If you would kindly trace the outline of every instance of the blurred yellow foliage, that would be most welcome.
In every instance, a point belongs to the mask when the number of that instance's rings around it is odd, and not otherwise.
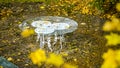
[[[101,67],[102,68],[119,68],[120,66],[120,49],[116,50],[109,49],[108,52],[104,53],[102,57],[103,57],[104,61]],[[120,19],[119,18],[115,18],[117,17],[113,15],[113,16],[108,15],[108,19],[109,18],[112,20],[110,21],[106,21],[104,25],[103,26],[103,30],[106,31],[118,31],[119,33],[120,29]],[[111,33],[110,35],[106,35],[105,37],[107,40],[107,45],[111,46],[110,45],[112,46],[115,45],[120,44],[120,35],[117,33]],[[120,10],[120,3],[117,3],[116,8],[119,12]]]
[[[106,31],[120,31],[120,26],[119,28],[120,24],[120,20],[117,18],[113,16],[111,19],[111,21],[106,21],[104,25],[103,26],[103,30]]]
[[[83,7],[82,10],[83,15],[84,14],[88,14],[89,12],[89,11],[88,7]]]
[[[78,68],[77,65],[73,65],[71,64],[65,63],[63,57],[59,54],[60,55],[53,53],[48,53],[48,58],[46,55],[45,51],[40,49],[37,50],[33,52],[29,55],[29,57],[32,61],[34,65],[35,64],[39,66],[42,64],[43,61],[45,64],[51,64],[59,68],[61,67],[66,68]]]
[[[115,57],[115,59],[120,66],[120,49],[115,51],[116,52]]]
[[[110,21],[106,21],[103,27],[103,30],[106,31],[110,31],[115,29],[115,25],[114,27]]]
[[[120,50],[115,50],[109,49],[107,53],[104,53],[102,57],[103,57],[104,61],[101,67],[102,68],[118,68],[118,67],[120,64]]]
[[[63,68],[79,68],[75,65],[70,65],[72,64],[65,63],[63,66]]]
[[[111,33],[110,35],[106,35],[105,37],[107,40],[107,45],[115,45],[120,44],[120,36],[119,35],[115,33]]]
[[[64,62],[64,61],[61,55],[56,55],[58,54],[51,53],[49,57],[46,62],[49,64],[52,64],[58,67],[62,65]]]
[[[116,6],[116,8],[119,12],[120,10],[120,3],[117,3]]]
[[[36,51],[31,53],[29,56],[30,59],[32,60],[33,64],[38,64],[36,65],[40,66],[41,62],[45,62],[46,60],[46,55],[44,50],[39,49],[37,50]]]
[[[0,68],[3,68],[3,66],[0,66]]]
[[[34,34],[34,30],[32,29],[26,29],[21,32],[21,36],[26,37],[28,37]]]

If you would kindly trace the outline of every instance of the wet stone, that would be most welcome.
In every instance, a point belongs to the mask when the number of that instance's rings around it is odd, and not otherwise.
[[[0,66],[2,66],[4,68],[19,68],[19,67],[8,61],[4,58],[2,57],[0,57]]]

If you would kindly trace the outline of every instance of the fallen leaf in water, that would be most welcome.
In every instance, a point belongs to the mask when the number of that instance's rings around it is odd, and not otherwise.
[[[79,68],[75,65],[72,65],[72,64],[65,63],[63,66],[63,68]]]
[[[34,34],[34,30],[32,29],[26,29],[22,31],[21,35],[24,37],[28,37]]]
[[[10,57],[6,59],[9,61],[12,61],[13,59],[14,58]]]
[[[49,64],[52,64],[58,67],[62,65],[64,62],[64,61],[61,55],[56,55],[58,54],[51,53],[49,57],[46,62]]]
[[[120,36],[118,34],[112,33],[110,35],[106,35],[105,37],[107,40],[107,45],[115,45],[120,44]]]
[[[29,55],[29,58],[32,60],[33,64],[38,64],[36,65],[40,66],[41,62],[45,62],[46,60],[46,55],[44,50],[39,49],[33,52]]]
[[[120,10],[120,3],[117,3],[116,6],[116,8],[119,12]]]

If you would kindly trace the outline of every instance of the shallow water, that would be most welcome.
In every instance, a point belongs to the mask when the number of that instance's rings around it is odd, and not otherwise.
[[[0,41],[0,55],[6,58],[12,57],[14,59],[10,61],[15,64],[21,68],[37,68],[37,66],[33,65],[31,61],[28,58],[28,54],[32,51],[36,50],[39,47],[36,42],[36,35],[26,38],[21,37],[20,33],[21,31],[18,26],[20,23],[27,19],[39,16],[55,16],[55,11],[54,13],[50,11],[48,10],[50,9],[43,9],[45,10],[38,9],[41,4],[42,3],[12,3],[10,4],[0,4],[0,9],[1,13],[0,18]],[[106,41],[103,36],[104,34],[104,32],[102,30],[102,25],[104,22],[105,21],[97,16],[90,15],[74,14],[76,15],[65,16],[66,17],[71,18],[76,21],[78,22],[78,29],[75,31],[71,33],[65,35],[65,43],[64,43],[62,48],[62,52],[68,53],[68,57],[65,58],[67,62],[70,62],[79,65],[80,68],[99,68],[104,59],[101,58],[102,54],[108,49],[105,47],[105,43]],[[61,14],[60,16],[64,16],[64,15]],[[76,59],[76,61],[72,60],[75,59]],[[56,48],[59,46],[55,46]],[[2,12],[3,11],[5,12]]]

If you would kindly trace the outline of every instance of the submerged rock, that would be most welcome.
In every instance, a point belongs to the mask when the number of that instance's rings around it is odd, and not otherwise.
[[[0,57],[0,66],[2,66],[4,68],[19,68],[19,67],[8,61],[4,58],[2,57]]]

